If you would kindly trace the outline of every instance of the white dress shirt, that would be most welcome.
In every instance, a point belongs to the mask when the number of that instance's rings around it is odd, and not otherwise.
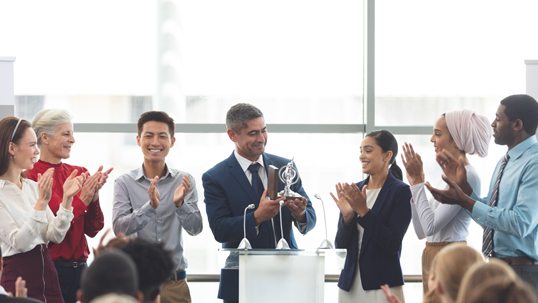
[[[410,187],[412,195],[412,218],[415,231],[419,239],[427,238],[427,242],[443,242],[466,241],[468,234],[468,229],[471,219],[470,214],[458,205],[454,205],[442,204],[431,197],[429,201],[426,196],[426,188],[423,182]],[[467,174],[467,181],[475,192],[480,192],[481,183],[477,172],[473,166],[467,164],[466,168]]]
[[[73,217],[72,210],[67,210],[60,205],[56,218],[48,206],[45,211],[38,211],[34,209],[39,197],[37,182],[26,179],[22,180],[22,189],[10,181],[0,180],[0,243],[3,256],[8,257],[19,253],[23,253],[31,250],[40,244],[48,244],[49,240],[55,243],[60,243],[64,238],[71,224]]]

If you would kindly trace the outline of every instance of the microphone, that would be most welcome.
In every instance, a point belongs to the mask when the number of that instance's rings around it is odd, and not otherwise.
[[[276,247],[276,249],[290,249],[290,248],[286,240],[285,240],[283,232],[282,215],[281,209],[284,203],[284,200],[281,200],[279,203],[280,224],[281,232],[281,238],[278,243]]]
[[[323,209],[324,216],[325,228],[326,237],[322,242],[318,248],[319,249],[334,249],[334,247],[332,243],[328,240],[327,231],[326,214],[323,201],[320,195],[319,194],[315,194],[314,197],[317,199],[321,201]]]
[[[240,243],[238,247],[238,249],[246,249],[244,250],[252,249],[252,247],[249,241],[246,236],[246,213],[248,209],[252,209],[256,208],[254,204],[251,204],[247,206],[244,211],[244,237]]]

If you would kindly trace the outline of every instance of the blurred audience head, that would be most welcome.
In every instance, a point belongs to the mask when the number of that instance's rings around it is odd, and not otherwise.
[[[459,293],[458,294],[458,302],[465,303],[468,298],[470,293],[485,281],[487,281],[497,277],[503,277],[514,280],[519,279],[517,275],[509,265],[504,262],[494,258],[490,258],[489,263],[476,263],[469,268],[462,281]]]
[[[483,258],[479,252],[465,244],[459,243],[449,245],[442,249],[436,256],[437,260],[434,268],[434,272],[437,283],[436,288],[441,302],[446,303],[456,302],[461,282],[465,274],[470,267],[476,263],[483,262]]]
[[[161,286],[170,278],[174,268],[174,263],[171,252],[166,249],[163,243],[152,242],[140,238],[136,238],[128,242],[121,250],[131,257],[135,264],[138,272],[138,287],[144,296],[144,302],[154,302],[160,293]]]
[[[128,295],[135,298],[140,299],[140,295],[138,292],[138,276],[135,264],[129,256],[123,252],[118,250],[100,253],[82,275],[81,288],[77,294],[78,299],[83,303],[89,303],[95,298],[103,295],[112,293],[122,295]]]
[[[133,296],[123,295],[119,295],[114,293],[112,294],[108,294],[97,297],[92,300],[91,303],[137,303],[139,302],[132,297]]]
[[[435,276],[434,269],[436,265],[437,261],[437,254],[432,261],[430,268],[430,271],[428,279],[428,292],[424,295],[423,300],[424,303],[436,303],[440,302],[439,299],[436,289],[436,285],[437,281]]]
[[[493,278],[492,278],[485,281],[472,290],[464,302],[471,303],[538,303],[538,299],[535,290],[527,283],[518,278],[514,279],[504,276],[498,276]]]

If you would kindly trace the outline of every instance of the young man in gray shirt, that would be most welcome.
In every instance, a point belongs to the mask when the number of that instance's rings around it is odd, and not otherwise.
[[[187,261],[183,255],[182,234],[182,228],[193,237],[202,231],[202,218],[197,205],[198,198],[194,179],[189,173],[169,168],[164,160],[175,143],[174,130],[174,120],[164,112],[151,111],[142,114],[138,121],[138,130],[137,143],[141,147],[144,158],[142,166],[128,173],[122,175],[115,180],[113,214],[113,227],[116,234],[121,232],[128,236],[135,234],[139,237],[152,241],[164,243],[166,248],[172,251],[175,263],[175,267],[171,279],[164,284],[161,295],[161,302],[166,303],[191,302],[189,289],[185,279],[186,275]]]

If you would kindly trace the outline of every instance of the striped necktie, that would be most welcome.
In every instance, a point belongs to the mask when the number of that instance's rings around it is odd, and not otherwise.
[[[489,207],[496,207],[498,200],[499,186],[505,167],[510,157],[507,152],[504,157],[500,167],[496,182],[495,183],[493,191],[490,198]],[[487,259],[492,254],[493,250],[493,230],[486,226],[483,233],[483,243],[482,250],[483,254]]]

